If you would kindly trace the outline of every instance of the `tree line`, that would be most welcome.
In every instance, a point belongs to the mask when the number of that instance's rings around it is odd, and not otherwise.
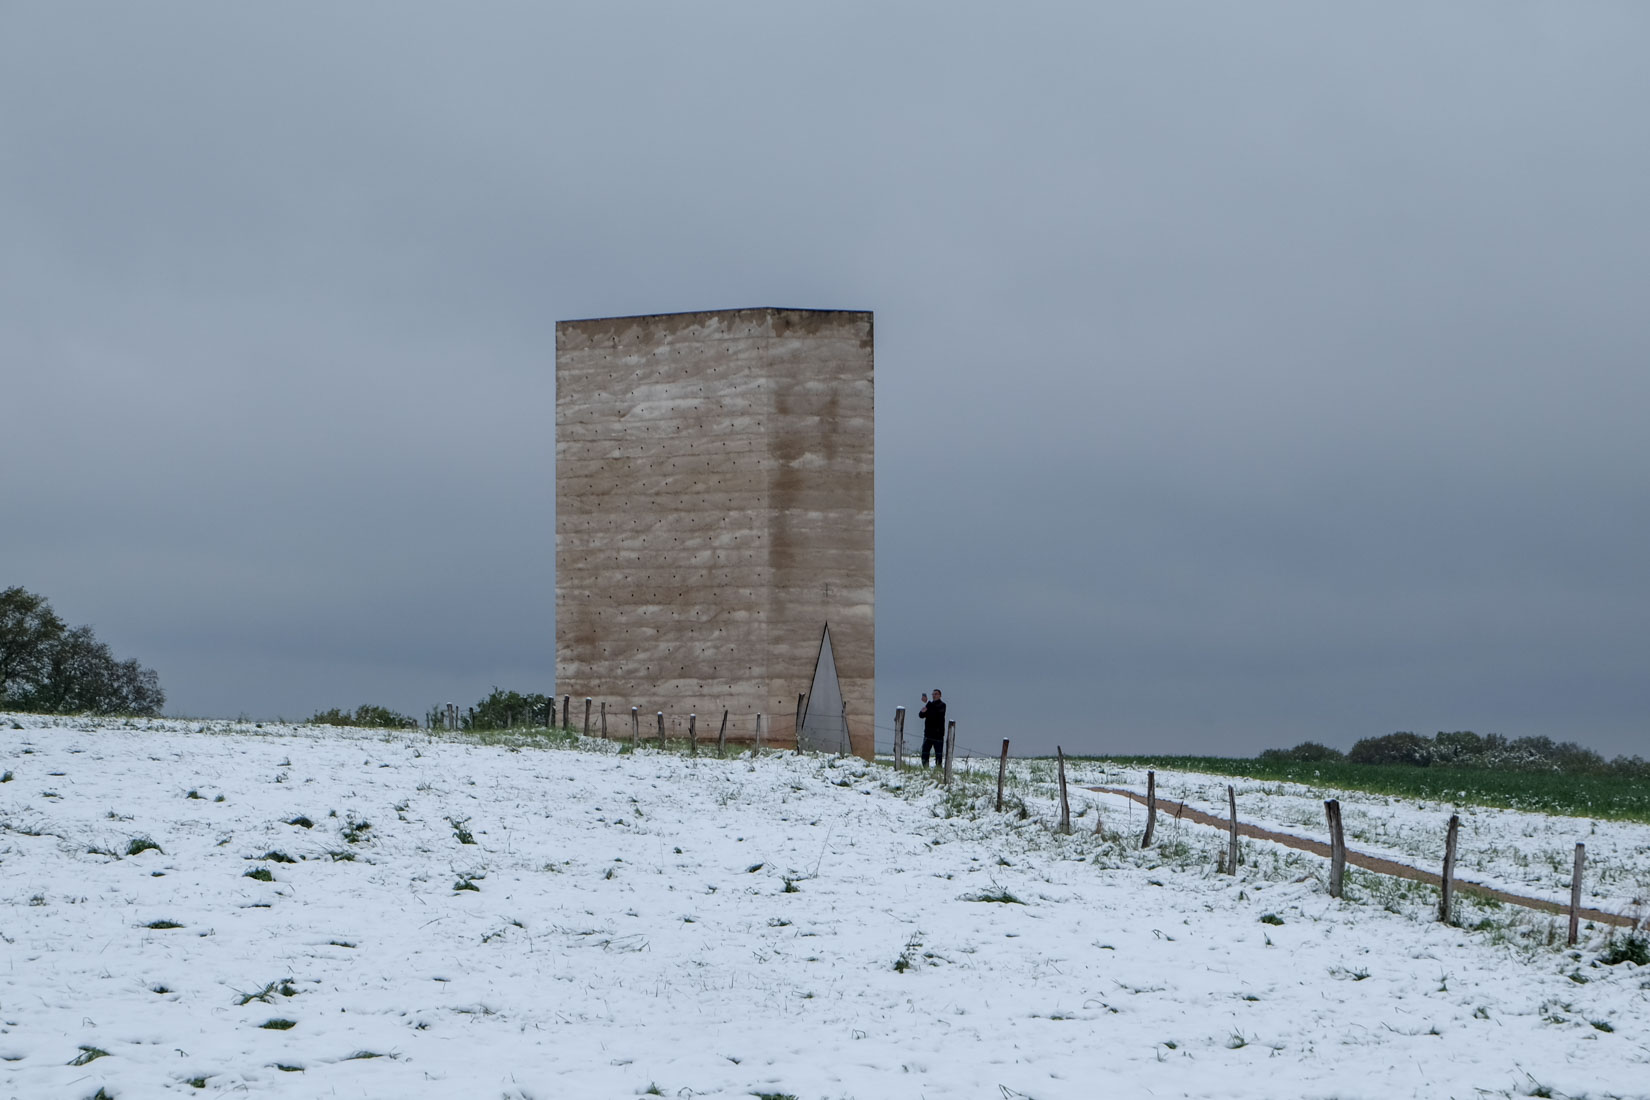
[[[1499,771],[1550,772],[1578,775],[1614,775],[1650,779],[1650,763],[1638,756],[1618,756],[1610,761],[1597,752],[1575,743],[1538,736],[1510,739],[1497,733],[1481,734],[1471,731],[1439,732],[1429,738],[1407,730],[1358,740],[1346,754],[1311,740],[1289,749],[1271,749],[1260,753],[1260,760],[1288,762],[1340,761],[1356,764],[1459,767]]]
[[[466,730],[489,730],[516,727],[542,727],[554,724],[554,698],[540,693],[522,693],[495,688],[475,705],[459,710],[459,727]],[[418,719],[379,705],[363,704],[353,711],[337,708],[318,712],[307,721],[312,724],[374,728],[417,728],[421,724]],[[432,728],[441,725],[442,708],[436,707],[427,712],[424,723]]]
[[[117,660],[108,646],[97,639],[90,625],[69,628],[43,597],[16,586],[0,591],[0,708],[37,713],[157,716],[166,701],[156,673],[132,659]]]

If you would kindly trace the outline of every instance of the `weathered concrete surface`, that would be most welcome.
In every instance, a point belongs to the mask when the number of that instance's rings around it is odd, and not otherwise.
[[[729,738],[749,740],[755,714],[764,714],[765,740],[793,744],[797,697],[808,690],[824,626],[829,623],[854,752],[869,756],[874,742],[874,565],[873,314],[765,308],[561,322],[557,326],[556,472],[557,693],[608,702],[610,732],[629,732],[628,708],[641,707],[643,734],[656,729],[655,712],[664,710],[672,735],[685,734],[687,714],[697,712],[700,735],[714,738],[724,707],[730,711]]]

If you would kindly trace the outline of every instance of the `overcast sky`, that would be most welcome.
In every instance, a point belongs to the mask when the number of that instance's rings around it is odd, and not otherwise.
[[[23,3],[0,3],[0,587],[19,583],[159,673],[173,714],[295,718],[370,701],[419,715],[434,704],[553,687],[553,329],[557,319],[767,305],[876,311],[879,723],[926,687],[945,687],[965,747],[1242,753],[1310,738],[1336,745],[1395,730],[1474,730],[1578,740],[1607,752],[1650,753],[1650,8],[1642,3],[1085,3],[1067,4]]]

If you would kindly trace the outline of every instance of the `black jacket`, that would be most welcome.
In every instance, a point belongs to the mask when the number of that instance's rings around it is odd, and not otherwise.
[[[945,733],[945,725],[946,703],[941,699],[935,699],[924,705],[919,712],[919,716],[924,720],[924,737],[943,737]]]

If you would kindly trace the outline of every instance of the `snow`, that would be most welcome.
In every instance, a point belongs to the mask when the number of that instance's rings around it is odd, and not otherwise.
[[[215,1095],[302,1097],[736,1097],[861,1098],[1171,1096],[1247,1097],[1650,1096],[1650,969],[1595,965],[1602,929],[1573,953],[1549,944],[1550,918],[1467,904],[1476,933],[1430,921],[1432,891],[1353,872],[1347,901],[1323,893],[1321,859],[1252,841],[1238,878],[1213,873],[1220,832],[1165,822],[1154,850],[1135,848],[1140,810],[1103,797],[1079,801],[1076,833],[1058,836],[1047,763],[1016,762],[1010,798],[1029,812],[996,814],[979,775],[944,792],[925,777],[855,760],[786,754],[719,760],[592,742],[564,748],[323,728],[170,721],[115,722],[0,715],[0,745],[11,780],[0,785],[0,1097]],[[1525,814],[1503,847],[1559,842],[1577,823]],[[1609,856],[1642,877],[1650,866],[1636,835],[1626,831]],[[1389,806],[1393,851],[1406,850],[1410,807]],[[1163,776],[1166,797],[1204,783],[1224,797],[1223,779]],[[1284,794],[1241,798],[1288,824]],[[142,837],[160,847],[127,855]],[[1108,835],[1092,835],[1097,806]]]
[[[1447,821],[1452,812],[1460,815],[1457,877],[1527,896],[1568,905],[1576,842],[1587,845],[1582,904],[1642,919],[1650,914],[1650,824],[1555,816],[1463,804],[1449,805],[1294,784],[1173,771],[1157,772],[1159,795],[1225,818],[1227,811],[1226,785],[1232,784],[1238,799],[1240,821],[1327,842],[1323,800],[1338,798],[1349,848],[1437,872],[1443,861]],[[1144,769],[1087,763],[1072,768],[1082,782],[1146,792]],[[1125,799],[1098,795],[1103,802],[1122,808]]]

